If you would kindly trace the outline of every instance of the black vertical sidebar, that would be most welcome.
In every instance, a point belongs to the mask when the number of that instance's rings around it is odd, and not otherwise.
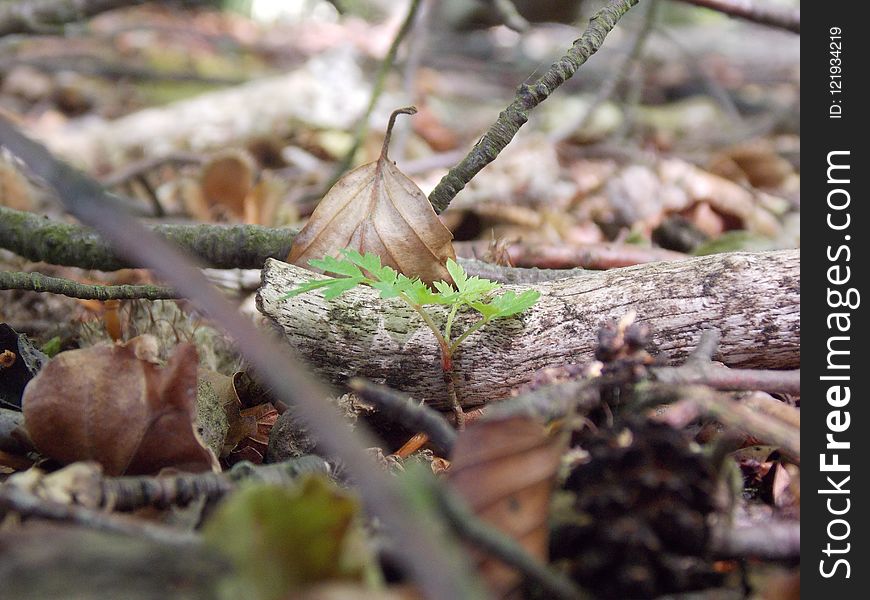
[[[802,306],[802,385],[801,402],[803,447],[801,469],[801,581],[805,598],[851,599],[868,597],[870,569],[864,561],[870,542],[867,526],[868,494],[858,490],[870,488],[870,396],[870,356],[866,312],[870,308],[868,239],[870,223],[866,206],[870,199],[870,127],[866,126],[870,102],[866,82],[870,58],[870,29],[860,15],[864,3],[843,1],[806,2],[801,37],[802,132],[801,175],[802,248],[801,252]]]

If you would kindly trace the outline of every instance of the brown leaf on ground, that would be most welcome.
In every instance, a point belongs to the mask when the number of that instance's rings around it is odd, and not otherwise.
[[[254,185],[255,171],[254,159],[246,152],[233,150],[220,153],[211,158],[203,167],[200,177],[203,198],[209,210],[213,214],[223,212],[228,213],[237,220],[241,220],[245,215],[246,209],[245,200]]]
[[[327,255],[337,256],[344,247],[354,249],[364,254],[370,252],[380,256],[383,264],[394,268],[409,277],[418,277],[428,283],[440,280],[452,281],[445,267],[446,259],[455,257],[452,241],[452,233],[443,225],[423,192],[388,159],[387,152],[392,124],[397,113],[413,114],[412,109],[398,109],[391,117],[380,158],[376,161],[362,166],[345,175],[335,184],[321,201],[305,226],[295,238],[287,262],[308,268],[308,260],[322,258]]]
[[[780,186],[786,179],[794,174],[794,169],[788,161],[777,153],[776,147],[770,139],[758,139],[731,147],[713,157],[709,166],[711,172],[739,183],[743,183],[756,187],[774,189]]]
[[[197,376],[197,355],[195,346],[181,343],[163,368],[156,363],[156,340],[149,336],[140,336],[124,344],[100,344],[86,349],[63,352],[47,364],[28,385],[23,395],[23,411],[27,430],[36,448],[42,453],[64,463],[93,459],[102,465],[107,475],[136,474],[153,474],[166,467],[195,472],[219,468],[215,456],[200,441],[194,429]]]
[[[533,556],[543,561],[547,560],[549,503],[560,460],[561,446],[555,438],[547,435],[543,425],[532,419],[521,415],[502,420],[484,420],[473,424],[458,436],[448,477],[453,487],[468,503],[471,509],[484,521],[496,527],[518,542]],[[498,597],[505,597],[520,583],[520,575],[496,560],[479,556],[479,569]]]

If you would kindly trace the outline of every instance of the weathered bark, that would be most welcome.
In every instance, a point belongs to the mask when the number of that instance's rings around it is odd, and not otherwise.
[[[456,358],[458,396],[467,408],[507,396],[512,390],[529,382],[538,369],[591,359],[598,326],[604,320],[619,317],[635,309],[638,321],[651,325],[654,348],[669,360],[679,360],[694,348],[703,329],[718,328],[723,336],[715,359],[733,367],[794,368],[799,365],[800,321],[799,250],[776,252],[722,254],[667,263],[656,263],[602,272],[583,273],[536,285],[543,295],[536,306],[516,318],[489,324],[464,342]],[[397,300],[380,300],[375,291],[360,287],[328,303],[317,291],[280,302],[280,296],[314,274],[276,260],[268,260],[263,271],[263,285],[257,295],[258,308],[281,328],[289,343],[323,376],[338,383],[352,376],[363,376],[407,392],[440,408],[448,406],[436,342],[415,312]],[[446,312],[436,307],[431,310],[441,320]],[[467,315],[458,330],[471,320]]]

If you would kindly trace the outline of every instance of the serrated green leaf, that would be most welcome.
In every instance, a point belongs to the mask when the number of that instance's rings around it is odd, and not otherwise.
[[[280,302],[288,299],[313,290],[326,287],[333,285],[336,280],[334,278],[330,279],[324,279],[312,280],[301,284],[292,290],[286,293],[277,300]]]
[[[463,291],[464,285],[467,279],[467,276],[463,268],[455,261],[451,258],[448,258],[446,262],[446,267],[457,288],[460,292]]]
[[[480,300],[492,292],[500,288],[501,284],[474,276],[467,279],[464,284],[464,289],[460,290],[462,300],[468,303]]]
[[[398,275],[397,271],[390,267],[382,265],[380,257],[372,253],[361,254],[355,250],[346,249],[342,251],[346,258],[355,265],[369,273],[377,281],[395,282]]]
[[[325,288],[324,293],[324,298],[327,300],[332,300],[349,290],[354,288],[361,283],[361,280],[357,278],[338,278],[332,280],[331,285]]]
[[[490,320],[509,317],[522,312],[534,305],[540,297],[540,293],[535,290],[528,290],[518,295],[512,291],[508,291],[486,303],[479,302],[471,303],[471,306],[485,317]]]
[[[387,299],[397,297],[401,291],[395,283],[387,281],[376,281],[371,283],[371,287],[379,291],[381,299]]]
[[[396,285],[400,292],[406,296],[412,303],[420,306],[425,305],[440,304],[438,295],[432,292],[430,288],[424,283],[418,279],[411,279],[404,275],[398,275]]]
[[[496,298],[493,304],[499,308],[499,313],[493,318],[502,318],[512,316],[526,310],[535,304],[540,297],[540,293],[536,290],[528,290],[517,296],[513,291],[508,291]]]
[[[219,506],[204,528],[205,543],[228,557],[235,568],[229,571],[227,585],[245,592],[243,596],[266,600],[279,600],[298,596],[314,583],[341,581],[361,582],[374,565],[372,554],[361,542],[361,531],[358,524],[358,502],[346,492],[319,477],[311,477],[292,488],[264,484],[243,486]]]
[[[363,275],[358,267],[349,261],[330,256],[325,256],[321,259],[313,259],[309,261],[310,265],[327,273],[343,275],[350,277],[362,277]]]
[[[498,314],[500,310],[497,306],[490,304],[482,302],[471,302],[470,306],[484,317],[488,319],[495,318]]]

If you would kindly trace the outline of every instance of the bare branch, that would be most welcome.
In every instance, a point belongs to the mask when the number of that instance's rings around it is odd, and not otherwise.
[[[575,74],[578,69],[601,47],[607,34],[614,28],[619,20],[639,0],[612,0],[591,18],[589,26],[568,52],[552,65],[543,76],[531,84],[524,84],[520,86],[513,101],[499,116],[497,120],[462,161],[446,174],[428,197],[437,214],[443,212],[457,194],[478,172],[495,159],[529,118],[529,112],[548,97],[557,88]]]
[[[0,290],[8,290],[12,289],[25,290],[41,293],[51,293],[63,295],[74,298],[98,300],[145,299],[149,300],[170,299],[179,297],[177,293],[169,287],[156,285],[93,285],[80,283],[70,279],[48,276],[38,273],[0,271]]]

